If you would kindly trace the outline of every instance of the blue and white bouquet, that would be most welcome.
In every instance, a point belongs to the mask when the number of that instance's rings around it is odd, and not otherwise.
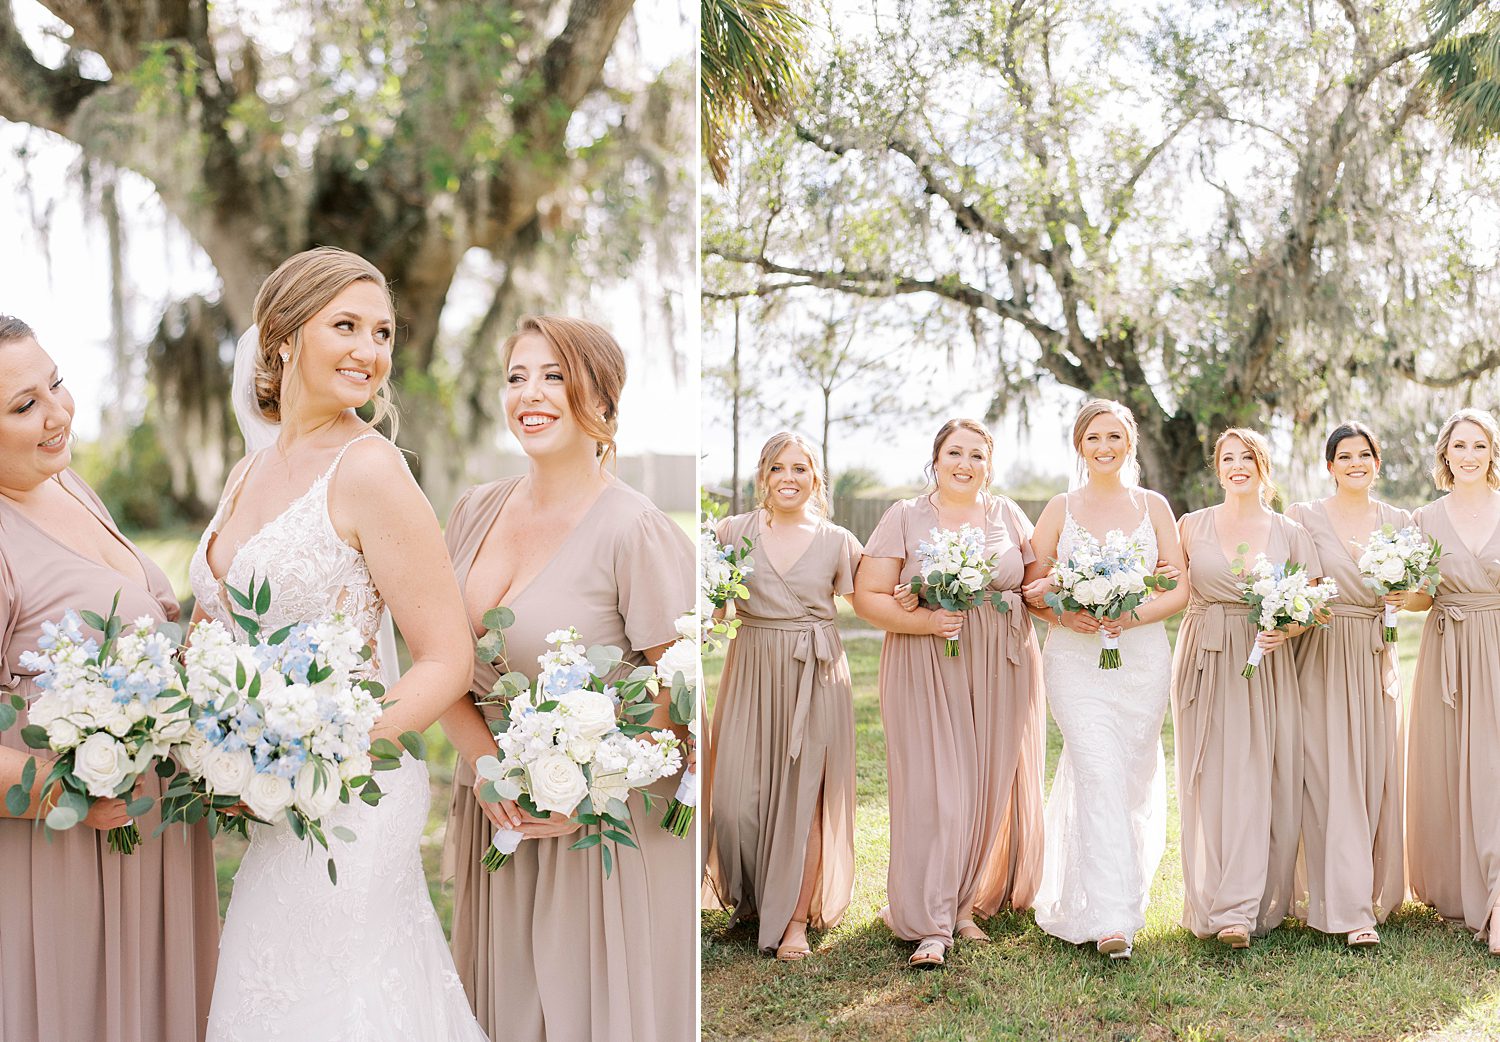
[[[372,772],[398,766],[402,749],[386,738],[372,744],[370,733],[382,714],[383,686],[360,675],[371,653],[360,631],[340,613],[314,622],[288,625],[262,638],[258,619],[270,608],[270,586],[253,582],[247,594],[230,588],[228,593],[246,613],[232,616],[249,641],[236,641],[228,628],[216,621],[200,622],[191,632],[184,656],[186,691],[192,707],[193,726],[173,754],[183,769],[162,800],[172,808],[171,820],[196,821],[211,810],[210,827],[247,831],[244,815],[228,813],[242,807],[263,824],[285,819],[298,838],[329,848],[322,820],[337,805],[357,796],[372,806],[382,797]],[[415,755],[422,756],[421,737],[409,731],[400,738]],[[330,831],[347,842],[355,837],[347,827],[337,826]],[[335,864],[329,857],[329,876],[337,882]]]
[[[499,755],[479,757],[475,770],[485,781],[480,793],[486,801],[513,800],[534,817],[575,816],[591,830],[571,845],[571,849],[600,848],[606,874],[611,873],[613,856],[603,840],[634,847],[626,802],[631,792],[681,770],[680,742],[670,730],[653,731],[645,722],[653,715],[661,678],[652,666],[638,666],[620,680],[607,682],[603,679],[622,663],[619,649],[602,646],[585,649],[575,628],[551,632],[546,639],[550,649],[538,658],[540,672],[534,683],[520,673],[505,673],[490,692],[503,708],[500,720],[492,722]],[[499,829],[481,863],[492,872],[508,862],[525,836],[515,829]],[[649,814],[652,795],[644,793]]]
[[[1387,524],[1372,532],[1357,564],[1367,586],[1382,596],[1392,592],[1413,591],[1435,594],[1441,581],[1439,562],[1442,551],[1440,543],[1428,536],[1418,526],[1408,526],[1396,531],[1393,525]],[[1383,638],[1388,643],[1395,643],[1397,639],[1397,606],[1385,604],[1383,620]]]
[[[190,732],[189,706],[174,659],[181,632],[174,624],[157,625],[149,616],[138,619],[128,634],[117,615],[118,593],[108,616],[70,610],[57,622],[44,623],[38,650],[23,653],[19,663],[35,673],[39,693],[29,705],[18,694],[0,708],[0,729],[15,725],[19,710],[27,709],[29,721],[20,734],[28,747],[57,753],[43,784],[46,828],[62,832],[82,822],[95,800],[112,797],[127,800],[127,813],[136,818],[149,811],[155,802],[150,796],[130,796],[138,780],[166,756],[171,746]],[[18,817],[28,809],[39,763],[34,756],[27,761],[19,783],[6,792],[7,809]],[[133,853],[141,838],[134,822],[107,831],[109,849],[122,854]],[[102,635],[102,642],[84,634],[84,625]]]
[[[1310,580],[1304,564],[1295,562],[1273,564],[1263,554],[1259,554],[1247,569],[1241,557],[1237,557],[1231,567],[1233,573],[1245,577],[1241,583],[1242,601],[1251,608],[1250,616],[1258,630],[1268,632],[1296,625],[1306,626],[1325,625],[1327,621],[1326,607],[1338,594],[1337,582],[1328,577],[1315,584]],[[1254,676],[1264,653],[1258,643],[1252,648],[1241,675],[1247,679]],[[1248,552],[1248,544],[1240,544],[1239,553]]]
[[[753,541],[746,537],[737,549],[720,543],[712,526],[706,519],[700,527],[699,554],[702,571],[700,584],[698,620],[701,627],[700,643],[711,648],[723,640],[733,639],[739,620],[722,621],[714,619],[714,612],[725,607],[730,600],[747,598],[749,594],[744,580],[753,573],[754,563],[750,556],[753,549]]]
[[[673,723],[687,728],[689,748],[696,747],[699,735],[698,699],[701,688],[701,637],[699,617],[690,611],[679,618],[676,626],[679,637],[663,654],[654,667],[659,681],[670,690],[669,716]],[[698,778],[695,765],[685,770],[662,822],[662,826],[681,838],[691,829],[699,796]]]
[[[932,528],[929,540],[920,542],[918,548],[918,574],[911,579],[910,588],[928,607],[957,612],[968,611],[987,601],[1003,614],[1010,609],[1001,592],[983,593],[993,578],[996,557],[984,557],[985,535],[982,529],[964,523],[957,531]],[[951,638],[945,641],[944,653],[947,658],[959,655],[959,640]]]
[[[1134,617],[1137,608],[1156,590],[1166,591],[1175,588],[1177,581],[1152,572],[1146,561],[1145,548],[1119,530],[1110,530],[1102,544],[1091,536],[1065,560],[1053,561],[1054,590],[1045,595],[1044,600],[1060,616],[1065,612],[1086,612],[1101,620],[1116,620],[1128,612]],[[1115,669],[1121,666],[1118,637],[1100,631],[1102,646],[1098,663],[1099,669]]]

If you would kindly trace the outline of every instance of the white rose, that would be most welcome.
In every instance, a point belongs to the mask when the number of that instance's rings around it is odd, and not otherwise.
[[[133,727],[133,722],[124,706],[118,706],[101,721],[104,728],[117,737],[123,737]]]
[[[588,791],[588,785],[581,770],[570,758],[560,753],[553,753],[542,757],[531,764],[528,770],[529,783],[528,788],[536,805],[540,810],[556,812],[565,815],[571,814]]]
[[[699,636],[700,624],[699,617],[696,613],[688,612],[678,617],[674,625],[679,638],[697,640]]]
[[[274,774],[266,773],[259,773],[254,775],[243,789],[243,799],[253,814],[267,821],[274,821],[293,801],[293,787],[286,779]]]
[[[96,797],[113,796],[115,791],[132,769],[133,761],[126,748],[107,733],[97,732],[88,737],[76,750],[74,765],[74,775],[84,783],[89,794]]]
[[[302,767],[297,775],[295,787],[295,805],[310,818],[320,819],[338,805],[343,783],[334,769],[328,768],[323,771],[320,782],[318,766],[310,761]]]
[[[202,763],[202,775],[211,791],[221,795],[241,795],[254,774],[253,757],[247,749],[232,753],[219,747],[204,757]]]
[[[168,742],[179,742],[187,737],[192,727],[192,721],[185,711],[172,716],[158,718],[155,732],[157,737]]]
[[[58,717],[45,725],[50,746],[57,751],[63,751],[71,748],[78,743],[80,736],[80,731],[73,723],[64,718]],[[37,722],[34,713],[31,719],[33,723]]]
[[[173,754],[178,762],[190,776],[201,777],[205,758],[214,746],[197,730],[189,730],[185,741],[174,747]]]
[[[1397,558],[1391,558],[1381,563],[1376,572],[1376,577],[1388,584],[1401,581],[1405,577],[1406,569],[1404,562]]]
[[[577,737],[567,741],[566,746],[567,755],[576,762],[581,764],[590,762],[593,758],[598,745],[598,739],[593,737]]]
[[[339,765],[339,775],[342,780],[347,781],[351,779],[370,775],[372,768],[372,763],[370,758],[367,754],[361,753],[345,758]]]
[[[602,692],[581,691],[569,695],[566,705],[566,717],[570,734],[587,739],[596,739],[615,729],[617,725],[616,708],[612,699]]]
[[[676,672],[681,672],[689,683],[693,683],[697,673],[700,651],[696,642],[684,639],[673,643],[666,650],[656,664],[655,668],[657,675],[663,682],[670,684]]]

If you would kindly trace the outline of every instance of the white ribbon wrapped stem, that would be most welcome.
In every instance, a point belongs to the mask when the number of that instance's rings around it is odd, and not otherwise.
[[[676,800],[685,806],[696,807],[698,802],[699,794],[699,784],[695,769],[689,769],[683,773],[675,795]]]

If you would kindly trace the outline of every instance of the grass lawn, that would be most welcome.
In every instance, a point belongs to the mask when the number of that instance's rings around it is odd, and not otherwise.
[[[1381,928],[1382,944],[1375,952],[1352,952],[1337,938],[1297,926],[1282,928],[1247,951],[1232,953],[1215,941],[1199,941],[1177,925],[1183,899],[1174,775],[1169,778],[1169,844],[1154,886],[1146,923],[1129,963],[1111,963],[1092,949],[1059,942],[1036,927],[1030,914],[1005,913],[983,923],[995,942],[986,946],[959,943],[942,970],[918,973],[903,965],[912,945],[896,940],[875,917],[883,901],[888,848],[884,745],[876,689],[879,643],[853,619],[842,619],[854,681],[857,740],[856,884],[850,911],[837,929],[813,937],[814,956],[795,965],[758,955],[752,928],[726,933],[727,913],[702,914],[702,1006],[704,1039],[1019,1040],[1181,1040],[1185,1042],[1238,1042],[1242,1040],[1472,1040],[1500,1038],[1500,965],[1461,928],[1446,924],[1426,908],[1408,903]],[[1422,617],[1403,614],[1400,647],[1403,678],[1409,691]],[[1048,779],[1060,749],[1060,734],[1049,724]],[[1163,732],[1169,772],[1175,772],[1170,714]],[[711,695],[722,663],[717,658],[705,664]]]

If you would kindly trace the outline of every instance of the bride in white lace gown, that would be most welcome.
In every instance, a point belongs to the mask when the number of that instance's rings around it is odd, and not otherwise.
[[[1050,625],[1043,654],[1045,684],[1050,711],[1065,739],[1046,807],[1043,879],[1034,905],[1037,925],[1072,944],[1092,942],[1112,958],[1129,958],[1135,933],[1143,926],[1153,876],[1165,846],[1166,809],[1165,772],[1160,736],[1169,696],[1171,653],[1162,620],[1181,610],[1187,598],[1185,582],[1172,591],[1156,595],[1137,610],[1139,618],[1104,624],[1083,613],[1065,615],[1060,624],[1047,608]],[[1027,569],[1027,600],[1035,607],[1045,607],[1041,597],[1050,587],[1050,561],[1067,557],[1080,545],[1103,540],[1112,529],[1128,533],[1139,542],[1148,566],[1164,560],[1168,575],[1185,567],[1171,509],[1161,495],[1135,487],[1135,422],[1119,403],[1092,400],[1081,408],[1072,435],[1087,479],[1078,491],[1053,498],[1042,514],[1032,539],[1037,561]],[[1120,668],[1106,671],[1099,669],[1100,631],[1119,629]]]
[[[352,412],[370,400],[390,371],[392,312],[384,279],[367,261],[342,251],[319,249],[290,258],[267,281],[256,300],[256,325],[241,341],[236,362],[235,405],[250,453],[237,467],[189,566],[199,618],[216,618],[234,631],[224,588],[269,579],[274,601],[262,624],[274,628],[340,611],[354,620],[376,651],[369,670],[392,688],[375,736],[393,738],[408,729],[423,730],[466,691],[473,663],[462,607],[436,519],[394,447]],[[354,799],[324,817],[339,881],[330,882],[323,852],[311,853],[285,822],[252,826],[251,843],[238,871],[224,927],[207,1035],[209,1042],[483,1042],[485,1035],[473,1018],[428,893],[419,848],[430,801],[427,766],[407,756],[399,767],[376,776],[384,795],[376,808]],[[414,666],[399,682],[388,622],[387,604],[409,640]],[[352,843],[332,838],[336,824],[354,831]]]

